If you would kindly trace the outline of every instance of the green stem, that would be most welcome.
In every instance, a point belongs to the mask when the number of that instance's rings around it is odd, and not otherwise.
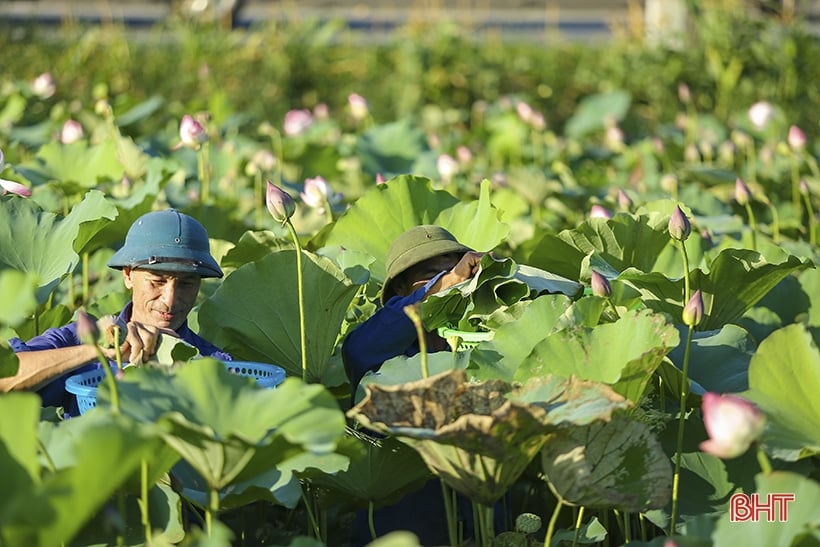
[[[684,291],[683,300],[684,306],[688,303],[690,296],[690,270],[688,254],[685,245],[685,241],[678,241],[681,251],[683,264],[684,276]]]
[[[614,314],[616,318],[616,319],[620,319],[620,314],[619,314],[615,305],[612,301],[611,298],[607,297],[607,301]]]
[[[56,471],[56,466],[53,460],[47,450],[41,439],[38,436],[37,443],[38,441],[38,446],[46,462],[46,466],[50,472],[55,473]]]
[[[302,492],[302,497],[306,510],[307,516],[315,538],[321,540],[321,532],[317,521],[315,515],[311,501],[306,492],[303,485]]]
[[[808,216],[808,220],[809,240],[812,245],[817,245],[816,226],[816,221],[810,194],[806,194],[804,197],[805,204]]]
[[[448,535],[451,547],[457,545],[458,540],[455,514],[456,510],[453,497],[450,494],[449,488],[443,480],[439,479],[441,487],[447,521]]]
[[[149,510],[148,487],[148,465],[147,460],[143,457],[141,460],[141,481],[140,485],[141,489],[141,508],[142,522],[144,529],[146,544],[150,544],[152,540],[152,533]]]
[[[420,353],[422,373],[422,377],[425,379],[429,377],[429,373],[427,357],[427,351],[426,338],[421,319],[418,312],[417,305],[409,305],[404,308],[405,313],[411,320],[415,328],[419,342]]]
[[[647,538],[647,529],[645,519],[643,513],[639,513],[639,519],[641,534],[641,541],[645,543],[648,541]]]
[[[771,474],[772,470],[772,467],[768,457],[765,452],[762,446],[758,445],[757,450],[757,459],[760,466],[764,474]]]
[[[755,147],[754,138],[750,136],[746,150],[747,154],[746,155],[748,179],[746,180],[756,181],[756,152]]]
[[[800,164],[799,159],[796,155],[792,158],[791,168],[792,188],[792,201],[797,216],[799,219],[801,215],[800,190],[800,175],[799,168]]]
[[[217,514],[218,514],[220,501],[219,500],[219,489],[211,487],[209,491],[209,501],[205,511],[206,531],[208,537],[212,537],[213,525],[213,521]]]
[[[302,381],[307,382],[307,362],[306,337],[304,299],[302,261],[302,248],[296,231],[289,218],[286,221],[292,240],[293,239],[297,254],[296,258],[297,268],[297,288],[300,328],[301,365],[302,367]]]
[[[751,231],[752,243],[752,250],[755,251],[757,250],[756,237],[756,222],[754,214],[750,203],[746,203],[745,207],[747,212],[749,225]]]
[[[584,510],[585,512],[585,506],[581,505],[579,510],[578,515],[576,520],[575,529],[573,540],[572,547],[576,547],[579,539],[581,527],[583,520]]]
[[[283,147],[281,135],[277,130],[273,130],[271,137],[272,143],[274,150],[274,155],[277,161],[275,165],[274,176],[276,186],[282,188],[282,175],[284,158],[282,157],[283,151]]]
[[[201,192],[200,199],[201,203],[207,203],[209,199],[210,173],[209,156],[209,144],[207,141],[202,144],[198,156],[198,171],[201,187]]]
[[[255,206],[256,226],[261,227],[263,219],[263,212],[265,205],[265,197],[263,192],[262,175],[261,171],[256,173],[255,182]]]
[[[547,531],[545,536],[544,543],[544,547],[550,547],[550,546],[555,529],[555,526],[557,522],[558,516],[563,505],[563,499],[558,498],[555,508],[549,522]]]
[[[773,239],[774,243],[779,244],[780,242],[780,230],[779,215],[776,207],[774,203],[770,203],[770,208],[772,216],[772,221]]]
[[[625,532],[624,533],[625,542],[629,544],[632,540],[631,533],[631,525],[628,510],[623,513],[624,528]]]
[[[83,304],[87,303],[89,296],[89,253],[85,252],[82,258],[82,288]]]
[[[116,414],[119,413],[119,403],[116,379],[115,378],[110,366],[108,360],[103,353],[100,347],[95,343],[94,346],[96,350],[100,364],[104,372],[111,394],[112,412]]]
[[[689,326],[688,329],[684,355],[682,381],[681,382],[679,418],[677,437],[676,454],[673,479],[672,506],[670,521],[670,527],[668,535],[674,535],[676,525],[679,494],[679,484],[684,435],[684,430],[686,410],[686,402],[688,395],[689,384],[688,371],[689,365],[690,349],[694,331],[693,326]]]
[[[371,538],[375,541],[377,538],[374,522],[374,505],[373,501],[368,501],[368,521],[369,529],[371,534]]]

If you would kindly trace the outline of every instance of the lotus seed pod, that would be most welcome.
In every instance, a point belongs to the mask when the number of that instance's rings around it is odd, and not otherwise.
[[[541,527],[542,523],[541,519],[538,515],[531,513],[522,513],[516,518],[515,529],[517,531],[529,534],[537,532]]]

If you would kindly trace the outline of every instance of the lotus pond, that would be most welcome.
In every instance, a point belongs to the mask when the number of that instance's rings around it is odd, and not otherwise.
[[[129,299],[118,274],[105,266],[135,218],[155,208],[176,207],[203,222],[225,277],[205,282],[190,322],[193,329],[241,361],[276,364],[287,372],[283,383],[269,390],[209,359],[175,359],[174,367],[136,367],[112,385],[99,384],[96,408],[69,419],[28,392],[0,394],[0,545],[346,545],[353,512],[391,504],[431,479],[471,500],[477,529],[471,545],[802,546],[820,545],[820,285],[817,214],[820,205],[819,44],[795,22],[743,17],[727,1],[693,12],[697,24],[686,49],[645,48],[633,33],[604,47],[502,43],[451,25],[401,29],[390,43],[362,46],[333,23],[306,22],[234,32],[206,24],[170,20],[140,39],[115,26],[45,33],[24,27],[0,34],[5,60],[0,92],[0,374],[14,375],[18,361],[6,340],[30,337],[87,313],[99,317],[118,312]],[[408,311],[421,329],[447,328],[471,342],[447,351],[389,360],[351,395],[339,352],[345,335],[377,310],[387,247],[403,230],[421,223],[441,224],[472,249],[491,251],[476,279]],[[283,223],[265,203],[269,184],[293,197],[296,211]],[[397,533],[373,540],[373,545],[418,545],[413,535]],[[504,505],[504,530],[491,526],[499,500]],[[454,526],[450,543],[466,544]]]

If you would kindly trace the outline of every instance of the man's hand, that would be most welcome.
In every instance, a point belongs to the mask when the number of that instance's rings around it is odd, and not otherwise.
[[[164,333],[176,336],[176,332],[169,330],[137,322],[129,322],[127,325],[127,332],[125,342],[119,347],[123,362],[128,362],[136,364],[140,364],[148,360],[157,350],[159,339],[159,335]],[[110,359],[116,358],[116,348],[104,349],[105,356]]]
[[[470,251],[464,254],[460,261],[448,272],[441,276],[437,282],[432,286],[428,294],[434,294],[474,277],[479,271],[481,259],[486,253]]]

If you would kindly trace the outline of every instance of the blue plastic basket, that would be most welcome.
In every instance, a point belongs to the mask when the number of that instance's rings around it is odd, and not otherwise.
[[[65,390],[75,395],[80,413],[83,414],[96,406],[97,387],[105,377],[105,372],[102,368],[77,374],[68,378],[65,383]],[[284,369],[276,365],[262,363],[241,361],[222,361],[228,371],[239,375],[255,378],[258,386],[265,388],[274,388],[285,380],[286,374]]]

